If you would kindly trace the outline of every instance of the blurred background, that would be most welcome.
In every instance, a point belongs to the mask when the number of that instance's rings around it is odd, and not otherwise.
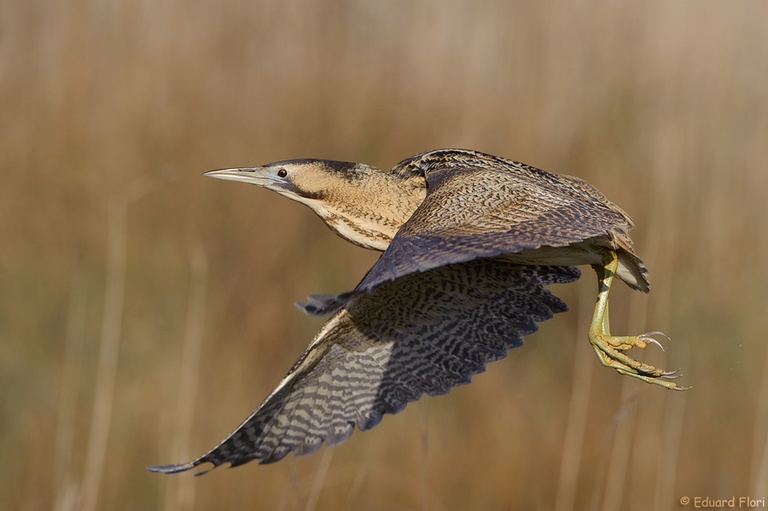
[[[0,509],[119,509],[373,509],[686,509],[702,498],[768,497],[768,271],[764,262],[768,249],[768,4],[760,0],[594,1],[330,0],[310,1],[0,0]],[[587,268],[579,283],[554,289],[572,309],[543,324],[524,346],[445,397],[424,399],[341,446],[270,465],[220,469],[200,478],[147,473],[145,465],[189,461],[211,448],[245,418],[277,384],[322,323],[290,305],[312,292],[339,292],[352,288],[378,256],[336,238],[308,209],[254,187],[200,177],[208,169],[308,156],[361,162],[386,168],[422,150],[453,146],[477,149],[589,180],[634,217],[636,248],[651,270],[652,294],[644,295],[617,284],[611,306],[614,334],[660,329],[671,335],[664,354],[653,346],[636,356],[669,369],[681,368],[685,394],[653,387],[600,366],[585,337],[595,298],[595,276]]]

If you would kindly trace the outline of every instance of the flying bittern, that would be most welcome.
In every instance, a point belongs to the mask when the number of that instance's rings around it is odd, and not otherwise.
[[[238,465],[257,458],[262,464],[278,460],[292,451],[300,455],[315,451],[324,442],[333,445],[348,439],[355,426],[362,430],[376,426],[384,413],[396,413],[423,394],[440,395],[485,369],[487,363],[500,358],[538,328],[537,324],[568,308],[543,286],[571,282],[580,277],[576,265],[591,264],[598,275],[598,298],[588,337],[602,364],[629,376],[670,389],[684,390],[672,381],[678,375],[637,361],[625,353],[629,348],[658,344],[655,331],[635,336],[612,336],[609,331],[608,296],[615,276],[637,291],[649,292],[646,267],[635,253],[627,232],[634,226],[631,218],[589,183],[570,176],[553,174],[524,164],[470,150],[444,149],[417,154],[386,171],[362,164],[313,159],[286,160],[257,167],[214,170],[204,175],[255,184],[307,205],[337,234],[357,245],[385,252],[353,291],[338,296],[314,295],[302,307],[310,314],[333,314],[271,395],[221,444],[191,463],[153,467],[149,470],[172,473],[187,470],[203,463]]]

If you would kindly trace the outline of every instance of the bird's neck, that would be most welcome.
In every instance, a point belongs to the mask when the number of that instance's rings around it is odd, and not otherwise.
[[[333,198],[310,206],[320,216],[333,231],[343,238],[362,247],[382,251],[386,249],[397,231],[410,217],[426,196],[426,184],[423,177],[405,178],[382,173],[365,180],[363,186],[360,181],[349,187],[340,187]]]

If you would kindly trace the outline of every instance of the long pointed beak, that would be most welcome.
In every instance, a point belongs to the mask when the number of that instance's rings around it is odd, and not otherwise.
[[[205,172],[203,176],[243,182],[260,186],[266,186],[275,183],[275,179],[272,174],[275,170],[268,167],[252,167],[250,168],[233,168],[217,169]]]

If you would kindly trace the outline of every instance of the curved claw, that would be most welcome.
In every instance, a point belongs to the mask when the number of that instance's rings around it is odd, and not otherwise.
[[[664,337],[669,341],[671,341],[671,339],[668,335],[663,332],[654,330],[655,331],[650,331],[638,336],[639,339],[645,342],[654,344],[660,348],[664,353],[665,350],[662,344],[651,336],[656,335],[660,335]]]
[[[641,341],[643,341],[647,343],[651,343],[657,346],[661,349],[662,352],[666,352],[663,346],[660,342],[655,339],[651,337],[649,337],[645,334],[642,335],[638,337]]]
[[[680,373],[680,368],[677,369],[672,371],[666,371],[660,374],[660,377],[669,380],[673,380],[678,378],[682,376],[682,373]]]
[[[660,335],[664,337],[669,341],[671,341],[672,340],[670,336],[665,333],[661,331],[656,330],[652,330],[641,335],[646,336]]]

